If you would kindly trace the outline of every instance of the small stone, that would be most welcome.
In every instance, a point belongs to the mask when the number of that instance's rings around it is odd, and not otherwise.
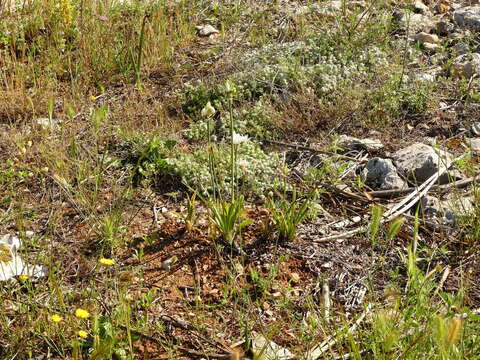
[[[211,25],[209,24],[206,25],[196,26],[197,32],[198,35],[202,37],[208,37],[214,34],[219,34],[219,30],[218,30]]]
[[[473,151],[480,152],[480,138],[473,138],[469,139],[466,139],[466,143]]]
[[[427,15],[430,13],[429,7],[422,2],[417,0],[414,4],[414,11],[417,13]]]
[[[476,53],[466,54],[458,56],[453,62],[452,69],[453,67],[453,73],[458,76],[463,76],[461,77],[469,78],[476,74],[480,74],[480,54]]]
[[[294,358],[293,354],[287,349],[280,346],[274,342],[267,339],[261,335],[254,333],[253,334],[254,337],[252,341],[252,351],[255,358],[266,360],[288,360]]]
[[[425,32],[420,32],[414,36],[414,40],[423,44],[429,43],[431,44],[435,44],[439,42],[439,39],[437,35],[433,34],[429,34]]]
[[[480,136],[480,122],[475,122],[474,124],[473,122],[471,129],[473,134],[477,136]]]
[[[34,232],[32,231],[26,231],[25,233],[25,237],[28,238],[33,238],[34,234]]]

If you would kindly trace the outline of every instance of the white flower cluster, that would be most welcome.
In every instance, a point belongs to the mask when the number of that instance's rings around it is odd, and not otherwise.
[[[250,141],[245,141],[237,146],[237,183],[241,192],[248,198],[260,197],[273,188],[274,180],[279,175],[278,171],[282,168],[282,163],[279,157],[275,155],[264,153],[257,143]],[[200,149],[191,153],[178,153],[168,160],[169,164],[173,166],[175,173],[179,175],[186,184],[199,191],[205,196],[211,193],[213,189],[208,159],[208,152],[204,149]],[[218,145],[214,152],[215,174],[215,178],[219,192],[227,194],[231,186],[229,146],[226,142]]]

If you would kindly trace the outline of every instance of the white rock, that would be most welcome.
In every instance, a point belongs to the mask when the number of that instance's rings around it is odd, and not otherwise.
[[[438,43],[440,41],[439,40],[438,36],[434,34],[430,34],[425,32],[420,32],[414,36],[414,40],[423,44],[427,43],[434,44]]]
[[[456,10],[453,14],[453,18],[455,22],[458,26],[463,28],[467,28],[471,30],[478,31],[480,30],[480,6],[470,6],[464,7]]]
[[[453,160],[453,156],[447,152],[421,143],[415,143],[394,153],[392,157],[395,165],[399,174],[416,184],[421,184],[433,175],[439,171],[440,166],[445,167],[450,166]],[[447,171],[439,179],[437,183],[444,184],[449,182],[449,177],[457,178],[461,178],[461,174],[457,171]]]
[[[466,144],[473,150],[477,152],[480,152],[480,138],[472,138],[470,139],[466,139]]]
[[[473,123],[471,128],[474,135],[475,134],[476,136],[480,136],[480,122],[477,122]]]
[[[35,120],[34,120],[37,126],[47,130],[54,130],[58,128],[60,123],[58,120],[47,118],[39,118]]]
[[[395,167],[390,159],[382,159],[377,157],[368,161],[364,168],[362,169],[361,174],[361,178],[370,186],[374,189],[388,190],[393,189],[400,189],[406,187],[406,184],[398,174]]]
[[[433,43],[424,43],[423,46],[424,46],[424,50],[428,51],[429,52],[434,52],[438,49],[438,45]]]
[[[415,0],[414,6],[415,12],[418,13],[426,15],[430,13],[429,7],[426,5],[421,1],[417,0],[416,2]]]
[[[205,24],[207,25],[196,26],[197,31],[198,35],[204,37],[208,37],[214,34],[219,34],[219,30],[218,30],[211,25],[209,24]]]
[[[480,73],[480,54],[476,53],[466,54],[458,56],[454,61],[452,66],[454,74],[465,77],[465,78],[469,78],[474,75]]]
[[[464,216],[474,212],[474,198],[470,195],[466,196],[463,194],[454,193],[447,196],[447,199],[441,200],[432,196],[425,196],[421,199],[420,203],[423,216],[438,223],[451,226],[455,225],[459,216]]]
[[[375,151],[383,148],[384,146],[379,139],[368,139],[370,138],[360,139],[345,135],[341,135],[339,138],[337,143],[340,147],[351,150],[355,150],[364,149],[370,151]]]
[[[252,341],[252,351],[255,357],[256,358],[266,360],[286,360],[294,358],[293,354],[287,349],[283,348],[274,342],[267,339],[261,335],[254,333],[254,338]]]

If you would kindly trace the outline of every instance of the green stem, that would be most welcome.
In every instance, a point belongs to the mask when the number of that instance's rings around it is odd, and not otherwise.
[[[233,137],[234,131],[233,110],[233,100],[231,96],[229,98],[230,126],[231,148],[231,198],[232,204],[235,199],[235,181],[236,183],[235,174],[235,146]]]
[[[135,79],[137,84],[141,83],[140,82],[140,78],[142,59],[143,50],[145,34],[145,29],[147,21],[150,16],[150,13],[146,13],[144,17],[142,23],[139,41],[138,51],[137,58],[137,62],[135,72]]]

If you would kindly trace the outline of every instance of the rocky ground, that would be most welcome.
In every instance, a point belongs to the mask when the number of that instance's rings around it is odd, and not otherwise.
[[[162,358],[347,359],[449,359],[476,358],[480,352],[477,332],[480,325],[480,266],[478,188],[480,144],[479,98],[480,90],[480,3],[440,0],[408,3],[391,1],[302,1],[201,3],[176,1],[166,4],[121,3],[104,8],[61,1],[45,13],[33,3],[11,8],[1,4],[2,98],[0,105],[1,136],[0,259],[0,357],[7,359],[158,359]],[[245,201],[236,222],[230,243],[215,219],[214,204],[236,204],[235,199]],[[281,222],[305,211],[290,237],[282,235]],[[78,316],[75,310],[86,309],[88,316]]]

